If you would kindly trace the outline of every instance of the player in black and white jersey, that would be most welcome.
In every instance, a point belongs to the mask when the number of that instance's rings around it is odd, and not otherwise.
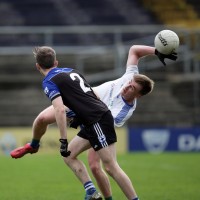
[[[51,101],[51,102],[58,97],[62,97],[63,104],[75,112],[77,117],[81,122],[84,126],[90,125],[100,120],[105,113],[109,110],[107,106],[101,101],[97,98],[89,84],[85,80],[83,76],[77,71],[71,68],[59,68],[55,67],[48,73],[43,81],[43,89],[44,91]]]

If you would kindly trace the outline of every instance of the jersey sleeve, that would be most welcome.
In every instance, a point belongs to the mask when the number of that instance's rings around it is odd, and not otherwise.
[[[59,96],[61,96],[60,92],[58,88],[55,83],[54,83],[50,81],[44,81],[43,84],[43,88],[44,92],[48,98],[52,101]]]
[[[127,65],[126,71],[124,75],[131,74],[139,74],[139,70],[137,65],[129,65],[128,67]]]

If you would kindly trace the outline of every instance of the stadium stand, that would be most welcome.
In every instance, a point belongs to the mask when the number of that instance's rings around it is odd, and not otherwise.
[[[157,14],[154,1],[126,0],[121,1],[101,0],[98,1],[90,0],[85,1],[81,0],[34,0],[36,1],[24,0],[17,1],[9,0],[2,0],[0,3],[0,14],[5,20],[0,21],[0,26],[22,26],[26,27],[31,26],[38,26],[42,28],[49,26],[57,26],[81,25],[85,26],[90,25],[135,25],[158,24],[166,23],[156,16]],[[21,54],[19,50],[15,55],[5,55],[6,47],[31,47],[45,44],[42,34],[29,33],[22,35],[21,34],[1,34],[0,41],[0,47],[5,47],[0,58],[0,97],[0,126],[30,126],[33,120],[40,111],[50,104],[41,89],[41,84],[42,76],[39,76],[34,66],[34,58],[29,54]],[[136,126],[165,125],[169,126],[198,124],[200,119],[194,116],[194,110],[197,116],[196,110],[194,108],[194,103],[198,106],[199,102],[191,102],[188,94],[188,90],[183,90],[181,83],[167,82],[172,79],[168,79],[182,63],[175,67],[172,64],[169,69],[161,68],[154,70],[150,69],[142,72],[153,78],[156,82],[156,87],[154,92],[147,97],[142,98],[138,103],[138,107],[134,115],[128,122]],[[110,34],[67,34],[54,34],[53,42],[55,46],[78,45],[84,45],[85,49],[92,45],[113,45],[115,37]],[[87,67],[86,73],[86,77],[93,74],[94,70],[98,69],[113,69],[116,62],[115,58],[109,51],[104,54],[88,59],[86,58],[84,63]],[[60,66],[70,66],[74,67],[74,62],[77,58],[77,55],[58,55],[58,60],[60,60]],[[144,38],[144,34],[131,33],[122,35],[123,42],[127,45],[132,44],[133,39]],[[112,73],[109,77],[105,75],[96,84],[110,79]],[[142,41],[147,44],[149,40],[153,40],[152,36],[151,38],[146,38]],[[188,84],[189,91],[192,91],[193,85]],[[141,63],[141,68],[145,68],[147,63]],[[162,1],[156,1],[156,5],[159,6]],[[170,7],[168,12],[172,12],[174,8]],[[122,62],[127,58],[122,56]],[[200,86],[197,86],[197,91],[199,91]],[[173,1],[181,3],[185,1]],[[153,10],[149,10],[151,4]],[[125,48],[123,54],[127,54]],[[116,47],[112,48],[117,51]],[[181,14],[176,15],[181,17]]]
[[[190,106],[186,106],[180,103],[178,98],[175,97],[178,95],[174,95],[171,91],[171,87],[170,83],[166,81],[160,82],[155,81],[157,82],[156,83],[154,91],[147,97],[142,98],[138,101],[138,105],[133,117],[129,120],[129,124],[131,124],[137,126],[153,126],[157,127],[172,126],[176,127],[178,124],[179,128],[181,126],[192,126],[190,125],[194,123],[194,117],[195,117],[192,113],[190,109]],[[158,108],[159,105],[159,110]]]
[[[23,25],[24,23],[24,17],[20,15],[20,13],[14,8],[12,4],[9,4],[9,3],[5,1],[6,2],[0,2],[0,18],[5,20],[0,20],[0,26],[17,25]]]
[[[12,18],[7,18],[7,25],[39,26],[43,26],[84,25],[120,25],[143,24],[150,24],[155,23],[155,19],[153,19],[149,13],[143,7],[138,0],[134,1],[129,0],[119,1],[115,1],[115,2],[108,0],[95,1],[91,0],[84,1],[80,0],[72,1],[74,0],[60,0],[56,1],[50,0],[37,0],[33,1],[27,0],[16,1],[8,0],[9,1],[2,0],[0,7],[3,7],[4,11],[3,13],[8,13],[12,12]],[[85,45],[85,44],[89,45],[101,43],[106,44],[112,43],[113,37],[109,34],[101,36],[89,35],[85,34],[75,35],[69,35],[66,37],[63,35],[59,34],[54,36],[55,42],[59,45],[63,45],[64,40],[64,45],[68,44],[73,45]],[[6,45],[12,44],[19,45],[29,44],[31,45],[35,43],[40,39],[39,36],[35,37],[33,33],[28,36],[21,37],[17,35],[11,35],[10,37],[6,35],[1,35],[0,42],[1,44]],[[133,35],[128,34],[124,36],[124,40],[130,40]],[[14,22],[18,19],[18,23]],[[2,5],[7,5],[5,6],[1,6]]]
[[[176,1],[176,0],[161,1],[153,0],[143,0],[143,3],[146,9],[151,10],[154,14],[157,19],[162,23],[171,25],[175,24],[176,25],[190,27],[194,27],[200,25],[199,13],[198,6],[195,5],[198,5],[197,1],[183,0]]]
[[[4,1],[12,5],[15,9],[24,19],[24,24],[22,24],[27,26],[42,25],[56,25],[59,21],[61,24],[63,20],[61,19],[59,14],[58,14],[53,2],[54,1],[44,0],[38,0],[34,1],[28,0],[23,0],[17,1],[8,0]]]
[[[38,25],[36,26],[55,25],[111,25],[142,24],[146,24],[151,23],[155,21],[143,7],[138,0],[133,1],[129,0],[120,1],[118,0],[114,1],[106,0],[97,1],[89,0],[85,1],[81,0],[72,1],[74,0],[34,0],[36,1],[26,0],[15,1],[9,0],[2,0],[0,4],[6,10],[12,11],[12,16],[14,16],[17,20],[19,15],[23,17],[23,25],[31,26]],[[15,25],[17,24],[10,19],[10,25]]]

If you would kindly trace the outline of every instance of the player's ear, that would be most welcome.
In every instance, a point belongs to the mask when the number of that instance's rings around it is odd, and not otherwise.
[[[36,67],[38,71],[42,74],[43,74],[42,69],[38,63],[36,63]]]
[[[37,62],[36,64],[36,68],[39,72],[40,70],[40,66]]]
[[[58,66],[58,62],[57,59],[54,63],[54,66]]]

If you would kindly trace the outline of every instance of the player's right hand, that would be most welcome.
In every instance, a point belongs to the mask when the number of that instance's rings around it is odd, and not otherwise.
[[[59,140],[61,143],[60,150],[60,154],[64,157],[68,157],[71,153],[72,152],[68,151],[68,143],[67,139],[59,139]]]
[[[156,54],[159,59],[163,64],[165,67],[166,64],[164,60],[166,59],[164,58],[167,58],[171,60],[174,60],[175,61],[178,57],[176,52],[170,53],[172,54],[167,55],[160,53],[156,48],[155,51],[155,56]]]

